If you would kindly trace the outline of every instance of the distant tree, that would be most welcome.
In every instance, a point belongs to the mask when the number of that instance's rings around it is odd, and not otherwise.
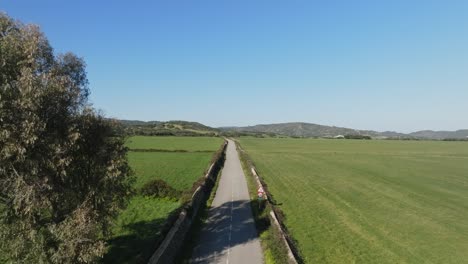
[[[0,12],[0,224],[0,254],[6,254],[9,260],[22,263],[91,263],[104,254],[105,250],[104,238],[108,235],[110,222],[123,205],[130,190],[131,179],[123,138],[114,133],[113,125],[93,110],[88,103],[89,93],[84,61],[71,53],[55,56],[46,38],[37,26],[21,24]]]
[[[368,140],[372,139],[371,137],[367,135],[352,134],[348,134],[343,137],[346,139],[361,139]]]

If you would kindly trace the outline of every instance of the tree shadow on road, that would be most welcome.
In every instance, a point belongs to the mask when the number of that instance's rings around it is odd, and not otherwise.
[[[238,200],[240,201],[227,202],[219,206],[209,209],[208,214],[208,218],[202,229],[199,240],[193,251],[191,263],[212,263],[226,254],[228,248],[232,248],[238,245],[246,244],[253,240],[258,239],[259,235],[258,232],[263,232],[269,226],[269,222],[262,225],[265,229],[257,231],[252,215],[250,200]],[[232,212],[232,221],[231,218],[231,210]]]

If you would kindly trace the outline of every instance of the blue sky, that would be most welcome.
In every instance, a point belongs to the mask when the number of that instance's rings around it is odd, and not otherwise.
[[[214,126],[247,125],[296,121],[350,127],[359,129],[392,130],[407,132],[424,129],[451,130],[468,127],[468,1],[337,1],[331,0],[311,1],[259,1],[249,0],[225,1],[217,0],[184,1],[178,0],[156,1],[44,1],[0,0],[0,9],[22,22],[39,24],[57,52],[72,51],[86,60],[92,103],[110,117],[146,120],[191,120]]]

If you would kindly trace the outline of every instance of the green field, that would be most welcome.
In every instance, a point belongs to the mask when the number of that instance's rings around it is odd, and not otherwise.
[[[130,200],[128,207],[119,215],[113,230],[114,236],[108,242],[110,246],[108,253],[104,257],[104,263],[145,263],[154,251],[155,241],[159,238],[162,225],[164,224],[168,215],[180,206],[179,202],[177,201],[139,196],[136,196]]]
[[[190,188],[194,182],[198,179],[207,168],[212,157],[213,153],[199,152],[180,152],[129,152],[128,158],[132,168],[138,176],[135,183],[135,188],[140,188],[147,182],[156,178],[162,179],[175,188],[179,190],[184,190]]]
[[[286,216],[286,226],[298,243],[306,263],[468,263],[468,142],[404,141],[315,140],[311,139],[266,139],[240,138],[241,145],[252,158]]]
[[[104,259],[104,263],[145,263],[154,251],[156,242],[160,237],[161,228],[169,215],[181,206],[179,201],[163,198],[145,197],[137,193],[146,182],[156,179],[162,179],[177,190],[183,191],[191,188],[192,184],[201,177],[210,164],[211,159],[216,150],[222,145],[224,139],[212,137],[144,137],[138,136],[129,138],[127,145],[133,149],[182,150],[189,152],[169,152],[155,151],[145,152],[131,151],[128,155],[129,162],[135,173],[136,179],[134,184],[137,194],[131,198],[128,206],[117,218],[112,229],[113,237],[108,241],[109,250]]]
[[[214,152],[218,150],[223,141],[223,138],[213,137],[183,137],[163,136],[159,137],[149,136],[135,136],[128,139],[126,146],[127,145],[130,149],[153,149],[168,150],[172,151],[176,150],[195,151],[208,151]]]

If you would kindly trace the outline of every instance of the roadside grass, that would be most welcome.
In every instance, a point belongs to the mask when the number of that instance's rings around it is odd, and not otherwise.
[[[468,167],[468,144],[464,142],[330,140],[305,139],[272,139],[240,138],[241,145],[253,160],[256,166],[285,215],[285,223],[290,233],[297,241],[306,263],[464,263],[468,258]]]
[[[161,231],[169,215],[174,212],[177,212],[180,205],[178,201],[149,197],[145,197],[138,195],[131,199],[127,208],[120,214],[115,223],[113,230],[113,236],[108,242],[111,246],[109,251],[103,259],[104,263],[144,263],[148,258],[155,251],[158,240],[162,239],[161,235]]]
[[[156,249],[173,222],[177,217],[182,205],[182,195],[180,200],[164,198],[147,197],[140,194],[140,189],[145,183],[157,179],[161,179],[174,188],[183,192],[190,191],[194,183],[204,176],[204,172],[208,167],[215,151],[219,149],[223,141],[218,138],[188,137],[145,137],[137,144],[133,143],[136,148],[142,149],[146,146],[157,149],[167,149],[174,145],[176,149],[193,151],[206,150],[213,145],[218,145],[212,152],[129,152],[128,156],[129,162],[136,175],[136,180],[134,184],[136,193],[130,200],[128,206],[118,216],[112,228],[113,235],[108,241],[109,249],[103,260],[104,263],[145,263]]]
[[[261,205],[257,197],[257,189],[258,187],[255,179],[250,169],[250,167],[248,154],[238,148],[238,153],[244,173],[246,177],[251,203],[252,212],[254,217],[256,228],[259,234],[263,252],[265,264],[284,264],[289,262],[287,250],[282,240],[281,234],[271,223],[269,215],[272,209],[269,205],[265,206],[263,205],[267,204],[263,201]],[[237,141],[236,146],[238,147]]]
[[[194,151],[210,151],[214,152],[218,150],[220,145],[224,142],[224,139],[219,137],[185,137],[163,136],[158,137],[154,136],[134,136],[129,138],[126,144],[130,149],[147,149],[176,150],[183,150],[191,152]]]

